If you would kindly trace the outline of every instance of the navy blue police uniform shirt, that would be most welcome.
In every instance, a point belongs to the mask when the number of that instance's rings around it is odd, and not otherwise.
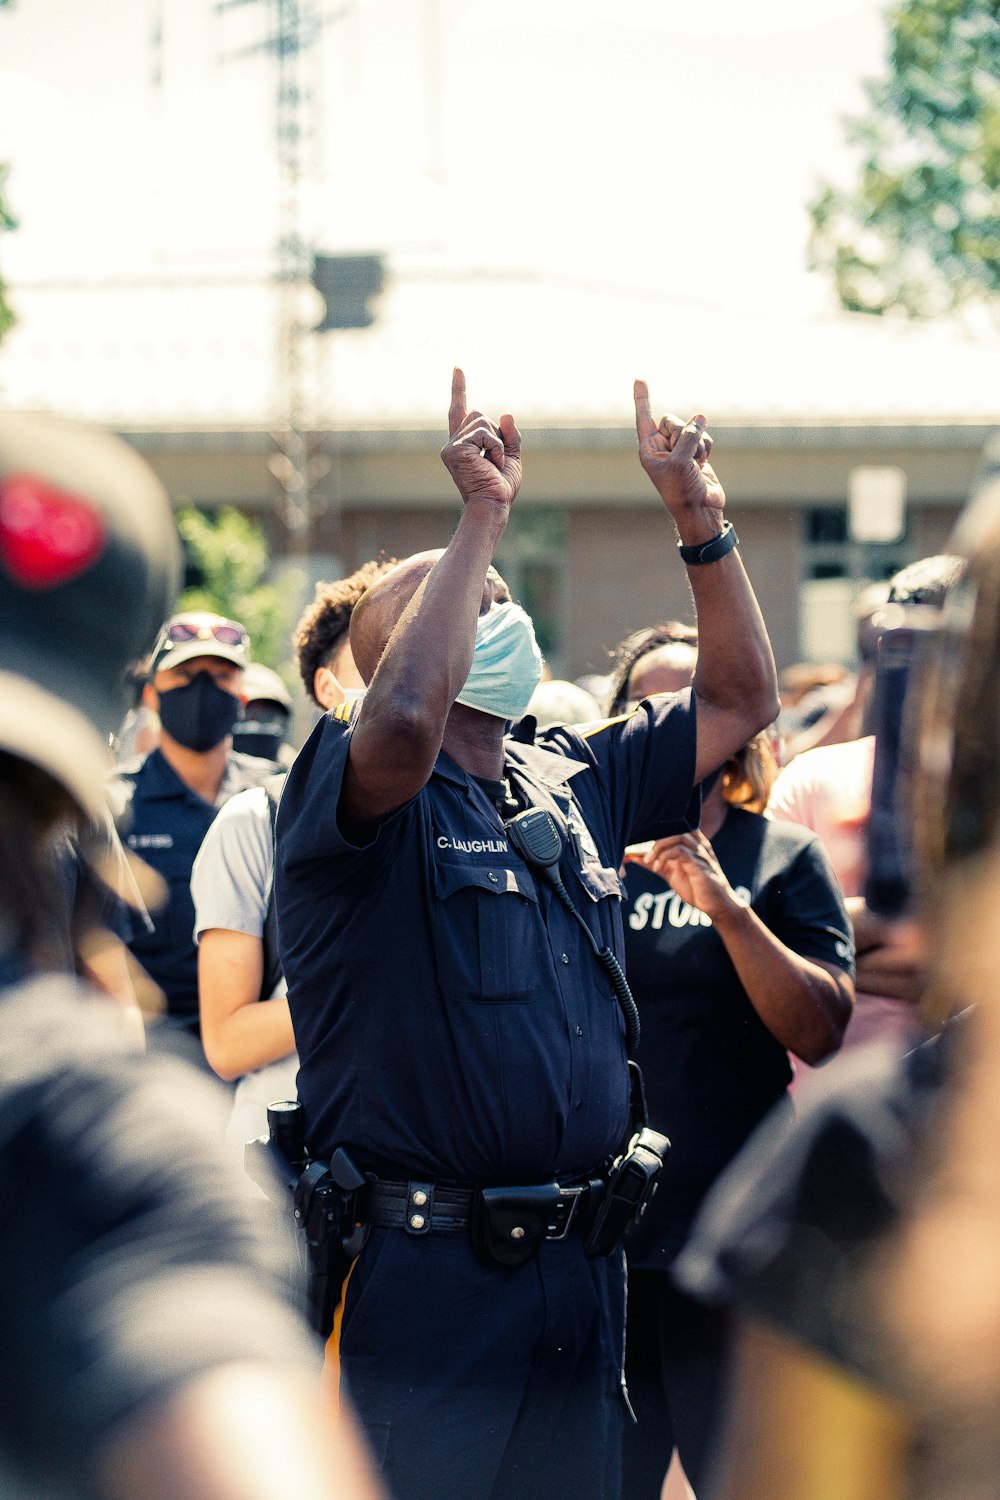
[[[168,1021],[196,1030],[199,1016],[196,944],[194,940],[195,914],[190,888],[192,865],[203,840],[220,807],[237,792],[260,784],[278,769],[276,763],[231,751],[217,800],[211,805],[179,778],[158,749],[138,764],[120,768],[117,774],[118,792],[112,791],[113,800],[132,784],[126,809],[115,808],[123,824],[123,843],[162,876],[169,890],[166,904],[152,915],[155,929],[149,932],[141,922],[134,921],[129,948],[166,997]]]
[[[627,972],[642,1020],[641,1060],[651,1123],[672,1140],[657,1195],[626,1243],[631,1267],[664,1268],[679,1250],[708,1189],[770,1109],[785,1097],[793,1075],[788,1053],[760,1019],[717,932],[706,915],[683,901],[663,878],[633,860],[625,865],[625,919]],[[816,836],[798,825],[776,822],[734,807],[712,840],[713,851],[730,884],[781,942],[800,956],[828,962],[854,977],[854,952],[850,921],[828,857]]]
[[[276,885],[280,950],[300,1059],[298,1086],[312,1152],[322,1159],[344,1144],[368,1170],[432,1180],[507,1186],[586,1174],[619,1148],[627,1123],[629,1089],[622,1017],[609,979],[577,924],[511,845],[498,811],[481,786],[442,751],[423,791],[380,824],[362,847],[343,837],[337,813],[356,705],[321,720],[289,772],[278,815]],[[693,790],[695,731],[693,700],[687,693],[645,701],[634,714],[592,726],[548,729],[533,738],[534,720],[526,719],[505,743],[504,775],[519,803],[547,809],[567,830],[560,874],[594,935],[623,959],[620,866],[626,843],[683,829],[698,819],[701,794]]]

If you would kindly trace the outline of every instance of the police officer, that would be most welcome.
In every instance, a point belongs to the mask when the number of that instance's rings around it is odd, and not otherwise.
[[[619,869],[625,845],[697,820],[697,783],[777,713],[772,654],[711,466],[704,419],[653,421],[644,384],[635,387],[640,457],[677,525],[699,613],[702,645],[692,693],[644,701],[633,714],[586,730],[508,728],[524,711],[542,667],[531,624],[491,565],[521,482],[520,438],[513,419],[467,411],[464,375],[455,371],[444,459],[465,509],[449,547],[399,564],[362,598],[352,618],[351,647],[369,690],[362,703],[321,722],[290,770],[277,821],[279,938],[300,1057],[299,1092],[313,1154],[324,1159],[343,1146],[367,1177],[356,1208],[371,1234],[348,1279],[334,1351],[396,1500],[447,1494],[450,1500],[606,1499],[618,1493],[624,1306],[623,1256],[587,1256],[575,1208],[628,1134],[630,1088],[622,1016],[595,946],[622,956]],[[514,840],[514,816],[536,808],[550,814],[561,848],[558,869],[572,912]]]
[[[242,678],[250,659],[250,640],[242,624],[205,611],[175,614],[161,630],[151,658],[145,700],[161,722],[160,745],[142,761],[119,769],[114,791],[128,846],[164,878],[168,889],[167,903],[156,913],[153,931],[136,924],[130,950],[162,991],[166,1002],[164,1024],[153,1031],[161,1037],[198,1036],[197,950],[194,940],[194,909],[190,889],[192,867],[202,841],[219,808],[238,791],[260,784],[278,769],[277,763],[233,751],[231,735],[241,711]]]

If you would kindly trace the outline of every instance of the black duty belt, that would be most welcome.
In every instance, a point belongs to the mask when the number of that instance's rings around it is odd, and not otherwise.
[[[598,1181],[561,1186],[558,1182],[519,1188],[465,1189],[418,1181],[396,1182],[372,1180],[358,1194],[357,1214],[359,1221],[378,1227],[401,1228],[414,1236],[470,1230],[484,1205],[503,1217],[510,1239],[515,1243],[530,1236],[553,1240],[563,1239],[573,1226],[582,1227],[584,1214],[578,1214]]]

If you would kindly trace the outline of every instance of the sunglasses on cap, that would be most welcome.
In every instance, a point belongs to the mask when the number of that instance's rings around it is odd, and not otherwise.
[[[161,663],[169,659],[174,649],[200,642],[215,642],[231,651],[249,654],[250,640],[247,632],[241,624],[232,620],[200,621],[180,618],[169,622],[162,629],[150,663],[150,673],[154,672]]]
[[[243,626],[234,621],[221,621],[215,624],[202,624],[195,625],[182,620],[178,620],[169,624],[164,628],[161,648],[167,644],[179,644],[197,640],[206,640],[213,638],[221,644],[233,647],[246,647],[249,643],[249,637]]]

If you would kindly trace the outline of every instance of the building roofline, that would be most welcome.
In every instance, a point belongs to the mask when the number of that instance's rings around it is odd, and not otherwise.
[[[709,426],[714,437],[728,448],[810,449],[933,448],[979,449],[1000,431],[1000,425],[977,421],[940,423],[920,421],[876,420],[845,417],[841,419],[743,418],[733,422],[713,421]],[[264,427],[162,427],[117,425],[118,434],[140,451],[271,452],[276,445],[275,435]],[[440,426],[412,424],[319,429],[318,436],[332,439],[337,448],[344,453],[409,449],[421,451],[438,450],[445,438]],[[627,450],[635,446],[635,436],[631,426],[584,423],[534,426],[525,421],[522,430],[537,450],[574,450],[584,448]]]

